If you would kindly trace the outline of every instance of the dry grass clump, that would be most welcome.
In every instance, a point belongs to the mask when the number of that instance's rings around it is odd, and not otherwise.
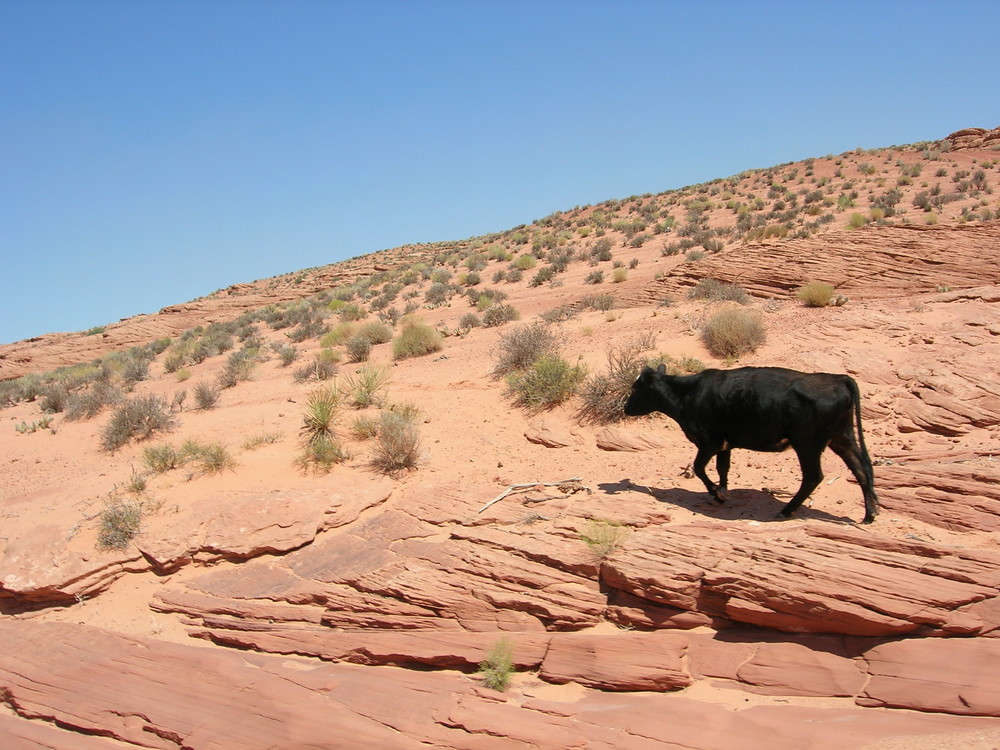
[[[414,420],[410,415],[385,410],[381,415],[376,430],[374,451],[371,461],[372,467],[385,474],[394,475],[404,470],[415,468],[420,458],[421,446],[419,431]]]
[[[796,293],[797,298],[807,307],[824,307],[830,305],[834,298],[835,293],[835,289],[832,285],[822,282],[814,281],[806,284],[799,288]]]
[[[713,356],[721,358],[734,358],[753,352],[766,341],[766,333],[759,315],[749,311],[733,307],[721,311],[712,317],[702,328],[701,338]]]

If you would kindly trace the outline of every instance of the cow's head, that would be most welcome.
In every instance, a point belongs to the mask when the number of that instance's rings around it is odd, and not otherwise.
[[[664,392],[667,378],[665,365],[660,364],[657,369],[645,366],[633,384],[630,394],[624,405],[624,413],[628,416],[643,416],[664,408]]]

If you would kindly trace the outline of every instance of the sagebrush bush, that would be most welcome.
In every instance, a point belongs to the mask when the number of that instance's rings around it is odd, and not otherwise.
[[[368,361],[373,347],[372,341],[368,338],[359,334],[352,337],[345,342],[345,349],[350,362],[358,363]]]
[[[561,349],[558,338],[549,325],[542,323],[534,323],[513,328],[500,334],[497,347],[498,357],[491,375],[496,378],[501,377],[511,372],[526,369],[545,354],[557,355]]]
[[[505,303],[498,303],[487,306],[483,313],[483,325],[486,327],[496,327],[501,326],[508,322],[515,321],[520,318],[520,313],[512,305]]]
[[[442,349],[440,334],[432,327],[424,323],[413,321],[405,321],[401,331],[393,341],[393,359],[403,359],[426,355]]]
[[[356,337],[362,337],[366,339],[373,345],[387,343],[392,340],[393,335],[393,331],[391,327],[384,323],[379,321],[371,321],[360,326],[355,334]]]
[[[415,468],[419,460],[421,447],[419,430],[415,422],[407,416],[390,411],[386,411],[380,416],[371,463],[375,469],[385,474],[394,475],[405,469]]]
[[[148,447],[144,449],[143,456],[144,463],[149,470],[157,474],[162,473],[178,468],[186,459],[179,450],[173,446],[168,444],[163,444]]]
[[[217,442],[198,446],[198,450],[192,457],[202,472],[206,474],[218,473],[227,470],[234,470],[237,463],[223,444]]]
[[[766,341],[766,335],[764,327],[759,316],[749,311],[738,308],[728,308],[714,315],[703,327],[701,333],[702,341],[713,355],[722,358],[733,358],[753,352]]]
[[[219,387],[203,382],[196,384],[193,390],[195,404],[195,408],[199,410],[212,410],[216,405],[221,393]]]
[[[586,376],[586,369],[582,364],[572,365],[560,357],[552,354],[547,354],[536,360],[527,370],[510,373],[506,379],[509,392],[517,404],[530,408],[537,409],[554,406],[570,398],[574,393]]]
[[[710,278],[704,278],[689,292],[690,299],[699,299],[721,301],[733,301],[743,305],[749,304],[751,300],[749,294],[740,286]]]
[[[832,285],[822,282],[814,281],[806,284],[799,288],[796,293],[797,298],[807,307],[821,307],[828,306],[834,298],[835,293],[835,289]]]
[[[250,379],[256,367],[257,359],[257,353],[244,349],[230,353],[225,367],[218,376],[218,383],[223,388],[233,388],[239,383]]]
[[[124,397],[124,392],[117,386],[103,382],[99,382],[84,391],[72,394],[68,400],[65,413],[66,420],[75,421],[89,419],[95,417],[106,407],[120,403]]]
[[[169,430],[175,423],[164,398],[152,395],[147,395],[127,400],[117,407],[109,421],[102,431],[101,446],[106,451],[113,452],[132,439],[139,440],[146,439],[158,432]]]

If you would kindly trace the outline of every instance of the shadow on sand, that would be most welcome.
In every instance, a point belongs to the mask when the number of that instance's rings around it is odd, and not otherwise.
[[[617,482],[599,483],[598,488],[606,494],[613,495],[625,492],[641,492],[652,496],[656,501],[672,505],[710,518],[722,520],[751,520],[761,522],[778,522],[787,520],[821,520],[829,522],[853,525],[857,523],[849,517],[831,514],[822,510],[810,508],[804,505],[789,519],[778,514],[792,495],[782,500],[769,490],[729,489],[729,500],[721,505],[706,492],[697,492],[680,488],[660,488],[637,484],[626,478]]]

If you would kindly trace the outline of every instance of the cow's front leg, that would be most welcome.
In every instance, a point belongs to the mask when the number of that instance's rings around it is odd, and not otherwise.
[[[721,503],[725,501],[725,496],[720,497],[719,492],[720,486],[710,480],[706,471],[706,467],[711,458],[716,455],[716,451],[711,449],[699,448],[693,463],[693,470],[695,474],[703,483],[712,497]]]

